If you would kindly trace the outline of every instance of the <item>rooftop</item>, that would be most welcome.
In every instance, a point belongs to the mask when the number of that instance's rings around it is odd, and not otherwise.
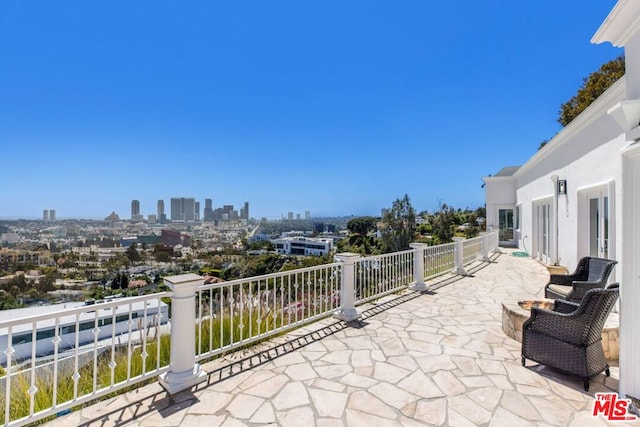
[[[494,175],[492,176],[495,177],[506,177],[514,175],[518,170],[519,170],[520,166],[507,166],[509,167],[504,167]]]
[[[49,426],[108,425],[157,426],[226,425],[383,426],[454,425],[528,426],[543,425],[565,426],[606,425],[605,420],[591,416],[595,393],[618,391],[618,369],[614,365],[611,377],[599,376],[592,380],[589,393],[583,390],[581,381],[528,361],[526,367],[520,366],[520,343],[506,336],[501,327],[501,302],[506,299],[540,296],[548,277],[546,268],[533,259],[512,256],[508,251],[494,256],[492,262],[474,264],[468,276],[444,276],[428,283],[430,291],[423,293],[407,291],[361,307],[363,320],[347,324],[334,318],[328,318],[243,351],[235,352],[202,366],[209,374],[208,382],[169,397],[156,382],[50,421]]]

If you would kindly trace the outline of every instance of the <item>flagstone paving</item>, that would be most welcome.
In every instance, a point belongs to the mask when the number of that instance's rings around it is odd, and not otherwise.
[[[520,366],[520,344],[502,333],[502,299],[540,296],[548,277],[547,269],[533,259],[514,257],[507,252],[494,256],[493,262],[474,265],[468,277],[448,276],[428,283],[430,291],[425,293],[405,292],[362,307],[363,320],[347,324],[331,317],[241,352],[234,353],[203,366],[210,375],[208,382],[170,397],[155,383],[76,411],[50,422],[50,426],[256,426],[271,425],[294,426],[479,426],[594,426],[607,425],[604,419],[591,416],[595,392],[617,391],[617,367],[612,367],[612,377],[598,376],[592,380],[589,393],[582,390],[582,381],[558,373],[532,362]],[[640,424],[636,423],[611,423],[619,426]]]

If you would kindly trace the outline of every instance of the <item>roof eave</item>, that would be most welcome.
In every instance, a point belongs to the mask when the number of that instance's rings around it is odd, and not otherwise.
[[[590,43],[598,44],[606,42],[610,42],[615,47],[624,47],[629,40],[640,30],[640,3],[636,0],[619,0],[592,38]]]

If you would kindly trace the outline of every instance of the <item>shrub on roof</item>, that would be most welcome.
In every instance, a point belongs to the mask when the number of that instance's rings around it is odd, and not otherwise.
[[[587,77],[583,79],[583,83],[576,94],[568,101],[560,106],[558,121],[563,127],[567,125],[610,87],[614,83],[625,74],[625,60],[624,56],[620,56],[602,65],[599,70],[592,73]],[[544,145],[543,143],[540,148]]]

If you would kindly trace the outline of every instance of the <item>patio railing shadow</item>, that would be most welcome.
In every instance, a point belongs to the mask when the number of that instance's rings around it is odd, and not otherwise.
[[[100,420],[117,425],[124,425],[156,411],[163,419],[200,401],[194,392],[217,384],[230,379],[242,373],[296,351],[341,331],[351,328],[361,328],[367,325],[366,320],[395,307],[425,295],[435,295],[437,290],[466,278],[496,262],[502,253],[494,253],[489,260],[479,262],[468,269],[466,275],[453,274],[429,282],[427,291],[404,290],[399,294],[391,295],[367,304],[357,320],[347,322],[337,319],[332,323],[299,336],[291,337],[296,331],[291,331],[286,334],[287,338],[281,342],[272,343],[283,338],[276,336],[263,343],[256,344],[244,349],[236,349],[222,356],[218,360],[227,358],[226,363],[207,372],[207,381],[199,384],[190,389],[172,395],[160,388],[156,391],[109,412],[102,412],[99,417],[82,422],[82,426],[96,425]],[[118,418],[114,420],[110,417],[118,414]]]

